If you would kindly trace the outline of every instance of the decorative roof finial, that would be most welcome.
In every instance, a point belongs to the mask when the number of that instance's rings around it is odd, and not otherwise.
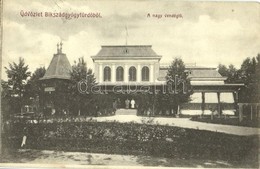
[[[57,45],[57,53],[60,53],[59,44],[58,42]]]
[[[61,40],[60,45],[60,53],[62,53],[62,46],[63,44]]]

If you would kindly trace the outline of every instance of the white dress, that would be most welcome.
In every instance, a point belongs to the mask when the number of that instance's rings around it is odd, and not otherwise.
[[[135,108],[135,101],[133,100],[131,100],[131,108]]]

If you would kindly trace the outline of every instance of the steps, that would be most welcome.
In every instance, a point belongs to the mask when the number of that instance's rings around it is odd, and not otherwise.
[[[137,115],[137,110],[135,109],[119,109],[116,111],[116,115]]]

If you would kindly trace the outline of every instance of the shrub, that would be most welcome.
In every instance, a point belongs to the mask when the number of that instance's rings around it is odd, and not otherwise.
[[[256,136],[247,137],[237,136],[220,133],[190,129],[185,129],[176,127],[155,125],[128,123],[102,122],[97,122],[87,121],[89,122],[67,123],[56,123],[46,124],[42,123],[36,124],[28,124],[28,140],[27,145],[29,148],[40,149],[49,149],[71,151],[85,151],[99,153],[116,153],[118,154],[149,155],[161,157],[182,158],[196,158],[210,160],[226,160],[239,161],[243,159],[251,160],[253,162],[257,162],[258,150],[258,137]],[[8,145],[19,147],[20,142],[23,135],[23,126],[19,123],[14,124],[12,135],[9,135],[10,143],[15,145]]]

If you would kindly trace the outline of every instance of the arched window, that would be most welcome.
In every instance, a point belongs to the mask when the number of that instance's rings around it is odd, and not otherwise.
[[[129,69],[129,81],[136,81],[136,68],[133,66],[132,65]]]
[[[145,65],[142,69],[142,81],[149,81],[149,68],[146,66]]]
[[[111,81],[111,68],[107,66],[104,68],[104,81]]]
[[[124,71],[123,67],[119,66],[118,68],[117,66],[116,73],[116,81],[123,81],[124,79]]]

